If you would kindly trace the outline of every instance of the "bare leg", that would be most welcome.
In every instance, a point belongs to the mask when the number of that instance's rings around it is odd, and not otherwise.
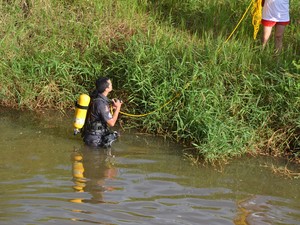
[[[281,51],[282,47],[283,36],[285,27],[284,25],[276,25],[275,30],[275,44],[276,52],[280,53],[279,52]]]
[[[273,27],[269,26],[264,26],[263,29],[262,44],[262,45],[264,49],[270,37],[272,30]]]

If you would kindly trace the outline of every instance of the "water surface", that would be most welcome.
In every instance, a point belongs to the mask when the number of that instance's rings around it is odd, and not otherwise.
[[[197,224],[210,225],[277,224],[283,225],[300,224],[300,179],[289,179],[273,174],[270,165],[285,166],[286,162],[268,157],[245,157],[234,160],[222,167],[196,166],[182,156],[183,147],[158,137],[153,137],[132,132],[121,131],[121,137],[110,150],[88,148],[83,145],[80,135],[74,136],[72,132],[72,115],[62,115],[57,112],[50,112],[39,114],[11,110],[0,108],[1,129],[0,190],[0,224],[148,224]]]

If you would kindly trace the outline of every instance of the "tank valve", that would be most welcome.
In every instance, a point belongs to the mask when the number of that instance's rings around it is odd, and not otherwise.
[[[74,135],[78,135],[76,134],[80,133],[80,130],[78,129],[74,129]]]

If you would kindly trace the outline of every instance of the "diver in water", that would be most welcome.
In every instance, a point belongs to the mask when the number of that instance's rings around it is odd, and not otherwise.
[[[112,83],[110,79],[106,77],[102,77],[96,80],[96,89],[92,92],[91,96],[91,100],[88,111],[86,121],[84,125],[82,134],[83,140],[87,145],[95,147],[110,147],[113,142],[117,139],[119,133],[110,131],[109,128],[114,126],[118,118],[122,103],[122,101],[115,99],[109,100],[107,96],[112,90]],[[111,115],[110,108],[110,104],[112,104],[114,111]]]

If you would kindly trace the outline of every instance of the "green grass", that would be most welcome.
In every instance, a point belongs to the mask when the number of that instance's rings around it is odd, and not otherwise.
[[[80,93],[87,92],[93,88],[95,79],[99,76],[108,76],[112,78],[115,91],[112,95],[121,97],[125,103],[122,111],[136,115],[151,113],[146,116],[137,118],[123,115],[121,119],[125,121],[128,127],[132,126],[150,133],[168,136],[193,148],[195,157],[201,156],[209,161],[224,159],[244,154],[261,152],[279,155],[287,155],[295,160],[299,156],[300,110],[300,46],[299,13],[300,3],[291,0],[291,12],[292,24],[286,28],[283,52],[278,55],[274,53],[273,38],[263,52],[259,40],[253,40],[253,30],[249,12],[229,41],[225,42],[242,16],[250,2],[236,0],[208,1],[179,0],[161,1],[129,0],[125,1],[50,0],[34,1],[26,0],[27,6],[13,1],[4,1],[0,7],[1,22],[0,53],[1,57],[0,70],[0,100],[2,105],[29,109],[52,108],[60,110],[70,110]]]

